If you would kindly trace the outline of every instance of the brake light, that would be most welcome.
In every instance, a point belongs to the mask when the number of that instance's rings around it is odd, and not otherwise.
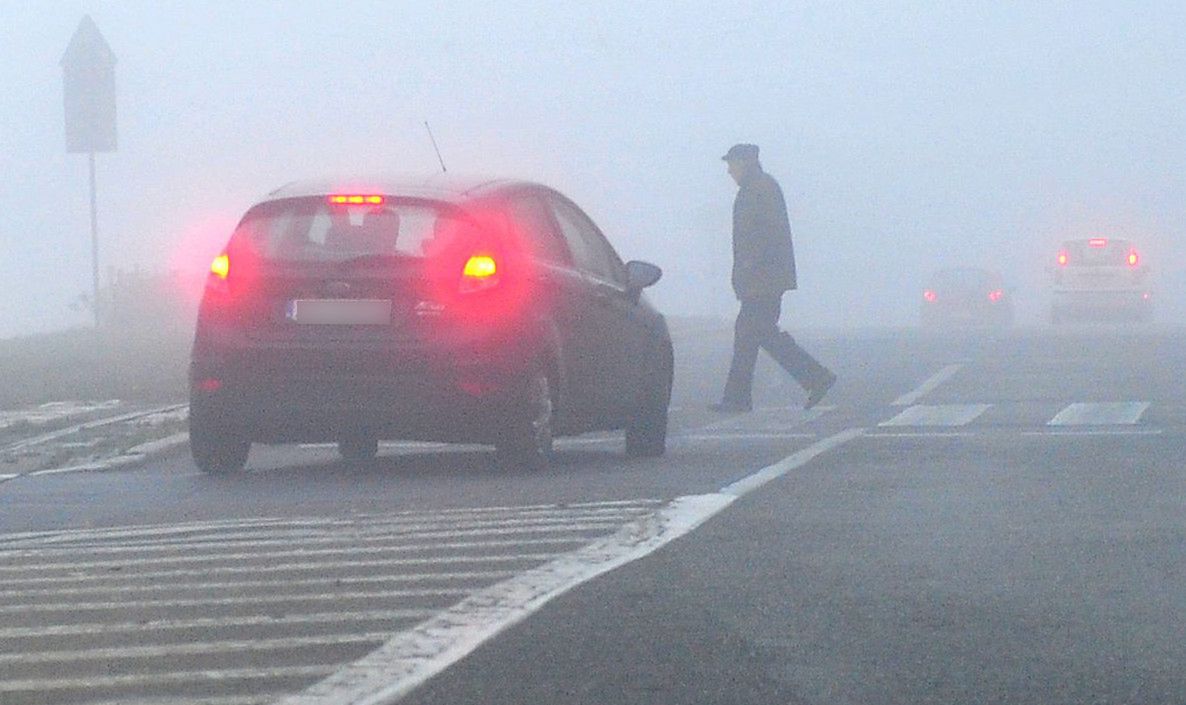
[[[329,203],[336,205],[382,205],[385,200],[384,196],[378,195],[344,194],[330,195],[328,198]]]
[[[1068,255],[1065,249],[1058,253],[1057,258],[1057,262],[1059,266],[1066,266],[1068,263]]]
[[[936,292],[932,290],[928,289],[923,291],[923,295],[924,299],[928,302],[935,302],[937,298]]]
[[[1089,246],[1093,248],[1103,248],[1107,246],[1108,242],[1107,238],[1093,238],[1088,241]]]
[[[211,275],[225,281],[230,272],[230,264],[229,257],[226,253],[222,253],[215,258],[212,262],[210,268]]]
[[[1131,249],[1127,256],[1127,264],[1131,267],[1136,267],[1139,263],[1139,255],[1135,249]]]
[[[1003,290],[997,289],[998,290],[993,290],[988,293],[988,297],[990,301],[995,302],[1000,301],[1003,297]]]
[[[477,254],[468,258],[463,267],[459,290],[463,293],[470,293],[491,288],[497,284],[499,279],[497,262],[493,256],[485,254]]]

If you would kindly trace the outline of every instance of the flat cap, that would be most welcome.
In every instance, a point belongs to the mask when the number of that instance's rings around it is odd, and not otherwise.
[[[752,144],[743,143],[733,145],[721,159],[727,161],[740,160],[756,160],[759,156],[759,146]]]

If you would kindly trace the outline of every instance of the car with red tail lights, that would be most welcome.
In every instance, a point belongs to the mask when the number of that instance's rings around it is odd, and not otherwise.
[[[1056,324],[1075,319],[1149,321],[1153,316],[1153,295],[1149,274],[1149,267],[1137,246],[1129,240],[1105,237],[1065,241],[1057,253],[1051,270],[1053,281],[1051,309],[1051,321]]]
[[[1014,319],[1014,307],[1011,294],[999,273],[976,267],[949,267],[934,272],[922,293],[920,305],[920,321],[924,327],[1004,327],[1011,325]]]
[[[665,320],[642,293],[662,276],[659,267],[638,260],[624,263],[599,228],[576,204],[552,188],[524,181],[455,178],[445,174],[429,177],[292,183],[252,205],[212,264],[199,310],[190,369],[190,443],[195,464],[209,473],[241,470],[253,443],[335,442],[344,459],[359,461],[375,457],[380,439],[492,444],[503,462],[537,468],[546,465],[555,436],[623,428],[627,453],[651,457],[664,453],[673,364],[671,340]]]

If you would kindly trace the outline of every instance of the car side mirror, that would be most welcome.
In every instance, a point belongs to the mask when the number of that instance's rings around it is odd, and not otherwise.
[[[647,262],[634,260],[626,263],[627,287],[630,291],[638,292],[656,283],[662,277],[662,270],[657,266]]]

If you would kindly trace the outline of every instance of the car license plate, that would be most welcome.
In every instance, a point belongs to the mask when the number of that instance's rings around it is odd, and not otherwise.
[[[288,302],[286,309],[286,318],[295,323],[307,325],[385,325],[390,323],[392,302],[388,300],[354,299],[295,299]]]

